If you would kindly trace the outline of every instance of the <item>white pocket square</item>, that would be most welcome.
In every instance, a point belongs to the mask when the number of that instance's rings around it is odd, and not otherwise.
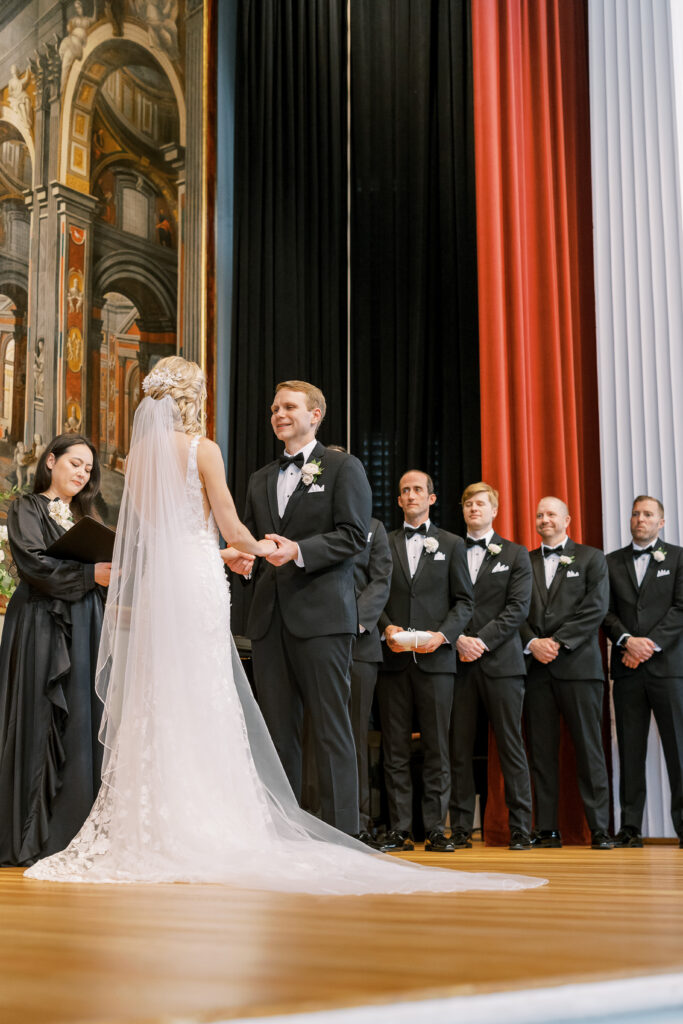
[[[434,561],[441,560],[445,560],[445,553],[443,552],[436,552],[434,555]]]
[[[510,566],[502,563],[498,563],[492,570],[492,573],[503,572],[509,571]]]
[[[670,570],[666,569],[659,569],[657,573],[657,578],[664,576],[666,576],[670,574]]]
[[[579,577],[580,573],[577,571],[571,571],[571,570],[566,573],[567,578],[572,578]]]
[[[318,485],[314,483],[308,487],[308,493],[320,492],[324,492],[325,488],[325,485]]]

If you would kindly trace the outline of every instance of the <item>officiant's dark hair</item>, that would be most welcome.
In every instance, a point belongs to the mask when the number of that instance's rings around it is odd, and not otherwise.
[[[93,515],[93,502],[100,489],[101,475],[100,464],[96,449],[90,440],[81,435],[70,433],[65,433],[57,436],[49,443],[39,459],[36,470],[33,489],[33,493],[42,493],[50,489],[52,478],[52,471],[47,465],[48,455],[53,454],[56,460],[66,454],[71,447],[82,444],[88,447],[93,457],[93,464],[89,480],[80,492],[72,498],[70,506],[76,520],[86,515]]]

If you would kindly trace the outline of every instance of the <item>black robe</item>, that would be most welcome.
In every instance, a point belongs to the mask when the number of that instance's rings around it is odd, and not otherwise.
[[[97,737],[103,707],[94,691],[95,673],[106,591],[94,582],[94,566],[47,557],[44,550],[65,531],[49,515],[46,496],[26,493],[15,500],[10,507],[7,520],[9,543],[21,582],[8,604],[0,647],[0,865],[28,865],[65,847],[79,830],[91,808],[100,785],[102,749]]]

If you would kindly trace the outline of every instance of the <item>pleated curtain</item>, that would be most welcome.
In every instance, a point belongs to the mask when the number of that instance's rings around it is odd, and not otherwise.
[[[630,542],[629,515],[634,496],[643,492],[662,499],[665,509],[664,540],[680,544],[683,506],[683,473],[678,473],[683,455],[683,325],[681,181],[681,145],[683,141],[683,10],[679,0],[589,0],[589,56],[594,248],[603,528],[606,552]],[[653,722],[649,743],[644,834],[671,837],[670,792],[657,732]],[[615,747],[614,784],[618,793],[618,761]]]

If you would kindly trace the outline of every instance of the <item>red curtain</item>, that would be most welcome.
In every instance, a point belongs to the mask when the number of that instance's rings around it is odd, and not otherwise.
[[[501,503],[496,525],[501,534],[534,548],[538,542],[534,528],[535,506],[542,495],[555,495],[567,501],[572,517],[570,534],[577,541],[602,546],[592,239],[588,71],[586,3],[582,0],[472,0],[473,52],[483,478],[501,491]],[[570,744],[563,743],[561,828],[566,842],[583,842],[587,834],[578,793]],[[507,817],[497,756],[489,758],[489,794],[485,825],[487,843],[508,842]]]

